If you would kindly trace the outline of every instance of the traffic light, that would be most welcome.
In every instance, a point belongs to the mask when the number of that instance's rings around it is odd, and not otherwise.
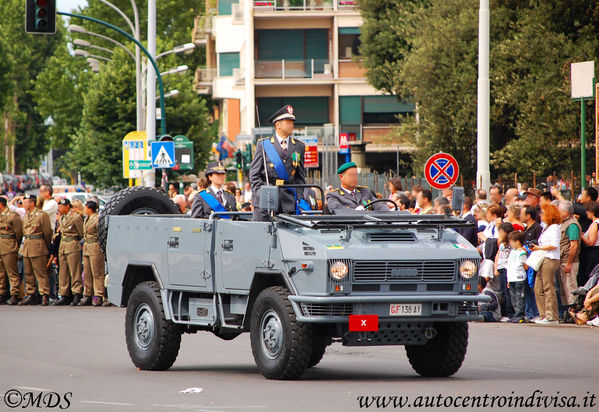
[[[26,32],[30,33],[55,34],[56,30],[56,0],[27,0],[26,5]]]
[[[241,150],[238,149],[235,154],[236,156],[236,165],[237,169],[241,169],[242,167],[243,162],[242,159],[242,154]]]

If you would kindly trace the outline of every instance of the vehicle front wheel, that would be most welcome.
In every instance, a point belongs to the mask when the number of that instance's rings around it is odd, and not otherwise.
[[[311,325],[297,321],[291,304],[287,297],[289,293],[288,288],[276,286],[264,289],[257,297],[252,309],[250,332],[251,345],[254,358],[259,370],[268,379],[296,379],[300,377],[306,368],[310,366],[313,344],[313,330]]]
[[[467,349],[468,339],[468,324],[464,322],[442,322],[434,324],[437,334],[424,345],[406,345],[405,347],[408,359],[414,370],[422,376],[429,377],[447,377],[456,373],[460,368],[464,360]]]
[[[127,346],[129,354],[135,366],[143,370],[165,370],[171,367],[177,357],[180,346],[182,331],[179,326],[166,319],[162,305],[159,286],[155,281],[147,281],[137,285],[129,297],[126,313],[125,328]]]

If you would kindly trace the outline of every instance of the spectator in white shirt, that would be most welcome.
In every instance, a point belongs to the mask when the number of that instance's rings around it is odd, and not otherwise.
[[[22,218],[26,215],[26,210],[22,207],[22,203],[23,196],[15,196],[8,204],[9,211],[10,210],[16,212]],[[14,204],[16,203],[17,205]]]
[[[532,251],[544,251],[544,257],[538,271],[536,278],[534,287],[537,305],[539,310],[540,318],[534,323],[545,324],[553,324],[558,322],[558,308],[555,284],[556,275],[560,262],[560,249],[561,233],[560,229],[561,217],[557,207],[549,203],[542,206],[541,211],[541,218],[545,226],[539,238],[538,244],[532,247]]]
[[[54,231],[56,227],[57,214],[58,210],[58,206],[57,202],[53,198],[53,189],[51,185],[41,185],[39,193],[41,198],[43,202],[42,210],[48,214],[49,216],[52,229]]]

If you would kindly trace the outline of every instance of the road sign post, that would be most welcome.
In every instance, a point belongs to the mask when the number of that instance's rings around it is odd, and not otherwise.
[[[457,181],[459,174],[459,167],[455,158],[449,154],[440,152],[430,157],[425,164],[424,172],[426,180],[433,188],[441,190],[452,187]]]
[[[122,145],[123,174],[123,178],[128,179],[137,179],[142,177],[140,170],[146,170],[142,166],[150,162],[147,158],[147,136],[145,131],[135,131],[129,133],[123,138]]]
[[[586,186],[586,111],[585,100],[589,100],[594,98],[595,79],[594,78],[594,61],[588,61],[584,62],[571,63],[571,98],[574,100],[580,100],[581,104],[581,192]]]

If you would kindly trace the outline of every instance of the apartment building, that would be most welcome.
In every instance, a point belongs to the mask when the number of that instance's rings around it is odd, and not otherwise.
[[[207,0],[206,15],[196,18],[193,36],[195,44],[206,46],[206,66],[196,72],[196,91],[201,94],[210,94],[217,101],[221,132],[234,142],[241,144],[256,138],[258,127],[268,127],[267,118],[284,104],[292,104],[296,117],[296,131],[298,135],[317,136],[321,145],[337,144],[340,133],[346,133],[352,150],[352,159],[364,168],[383,169],[387,166],[395,168],[399,154],[405,160],[412,149],[409,145],[394,144],[389,137],[392,127],[398,123],[398,115],[410,116],[414,113],[414,104],[400,101],[394,96],[383,95],[367,83],[359,55],[361,17],[356,0]]]

